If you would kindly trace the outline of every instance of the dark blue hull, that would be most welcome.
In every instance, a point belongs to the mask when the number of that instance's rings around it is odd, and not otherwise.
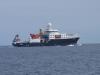
[[[49,40],[45,42],[37,43],[15,43],[17,44],[12,43],[13,46],[22,47],[28,47],[41,46],[64,46],[73,44],[73,45],[77,44],[77,42],[79,39],[79,37],[75,38],[65,39],[55,39]]]

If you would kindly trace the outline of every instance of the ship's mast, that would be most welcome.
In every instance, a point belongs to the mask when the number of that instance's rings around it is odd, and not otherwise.
[[[48,23],[47,30],[51,30],[52,28],[52,23]]]

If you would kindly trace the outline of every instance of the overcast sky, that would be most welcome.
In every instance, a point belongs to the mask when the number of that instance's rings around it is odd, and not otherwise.
[[[20,37],[27,39],[30,33],[34,33],[39,31],[39,28],[44,27],[46,26],[48,22],[52,22],[54,27],[58,29],[62,32],[69,33],[78,33],[80,36],[81,37],[79,42],[84,43],[100,43],[100,0],[0,0],[0,45],[10,45],[16,33],[20,35]]]

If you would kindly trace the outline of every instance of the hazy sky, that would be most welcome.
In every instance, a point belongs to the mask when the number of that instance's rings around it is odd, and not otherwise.
[[[46,26],[48,22],[52,22],[54,25],[52,26],[58,29],[62,32],[71,33],[79,33],[80,37],[81,37],[80,40],[81,43],[100,43],[100,0],[0,0],[0,45],[10,45],[15,35],[15,34],[19,34],[22,38],[26,38],[27,39],[29,35],[29,33],[34,33],[39,31],[39,28],[44,27]]]

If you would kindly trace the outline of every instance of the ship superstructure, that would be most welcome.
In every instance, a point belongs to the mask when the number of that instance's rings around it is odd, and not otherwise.
[[[20,46],[24,47],[23,46],[25,47],[36,46],[54,46],[61,45],[62,46],[69,45],[73,44],[73,45],[77,44],[78,39],[79,41],[79,36],[76,34],[65,34],[67,33],[61,34],[57,29],[53,29],[52,26],[52,24],[50,23],[48,23],[48,25],[46,29],[45,30],[41,29],[40,28],[40,32],[37,34],[30,34],[30,36],[28,40],[26,41],[21,42],[23,41],[21,41],[18,34],[16,35],[13,41],[12,45],[15,46],[22,47]]]

